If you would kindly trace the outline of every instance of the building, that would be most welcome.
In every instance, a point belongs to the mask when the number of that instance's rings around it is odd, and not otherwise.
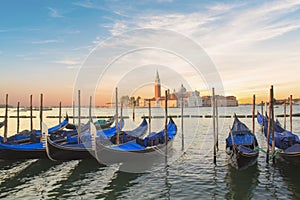
[[[238,102],[235,96],[228,96],[216,95],[216,97],[217,105],[221,107],[229,107],[238,106]],[[203,96],[202,98],[203,104],[203,106],[207,107],[211,107],[212,99],[212,97],[210,96]]]
[[[174,90],[173,93],[169,93],[168,100],[168,107],[181,107],[182,101],[184,106],[185,107],[197,107],[202,106],[202,100],[200,96],[200,92],[196,90],[194,91],[186,91],[186,88],[185,88],[182,83],[181,86],[178,90]],[[141,107],[145,107],[149,106],[149,101],[151,105],[151,107],[164,107],[165,105],[165,96],[161,96],[161,85],[158,71],[156,71],[155,81],[154,88],[154,97],[149,99],[144,99],[143,103],[139,103]]]

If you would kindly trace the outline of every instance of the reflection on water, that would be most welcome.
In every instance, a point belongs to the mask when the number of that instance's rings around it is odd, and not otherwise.
[[[226,199],[251,199],[252,197],[253,191],[256,187],[258,184],[259,171],[257,165],[257,164],[254,165],[244,170],[238,170],[234,168],[229,165],[228,166],[227,175],[226,173],[225,181],[227,185],[228,191],[226,195],[225,194]]]
[[[84,184],[84,180],[88,180],[91,176],[92,178],[94,173],[104,169],[104,166],[99,164],[96,160],[89,160],[91,159],[87,160],[77,161],[80,163],[74,167],[69,175],[66,179],[61,180],[61,181],[56,183],[56,185],[60,185],[62,187],[58,187],[51,191],[51,197],[55,198],[62,197],[66,198],[71,197],[75,195],[80,195],[86,189],[81,189],[87,185]]]
[[[121,171],[116,171],[118,172],[115,172],[111,180],[108,184],[108,186],[104,188],[104,191],[108,191],[103,195],[98,196],[99,199],[100,197],[106,199],[113,199],[122,198],[126,192],[126,190],[129,190],[130,188],[131,187],[138,183],[139,182],[133,181],[136,179],[142,175],[143,174],[133,173],[129,173]]]
[[[290,196],[294,199],[300,199],[300,178],[299,167],[292,165],[291,165],[284,163],[281,162],[276,164],[276,168],[279,172],[284,182],[287,187],[287,189],[290,193]]]

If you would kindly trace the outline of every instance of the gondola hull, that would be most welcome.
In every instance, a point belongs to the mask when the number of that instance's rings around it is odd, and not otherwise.
[[[294,165],[300,166],[300,152],[292,153],[287,153],[281,152],[277,154],[276,157],[277,158],[282,161],[286,161],[287,162]]]
[[[0,160],[12,160],[29,159],[46,159],[49,157],[47,157],[45,149],[38,149],[26,150],[8,149],[4,149],[0,150]]]
[[[246,153],[238,151],[232,152],[234,151],[232,151],[227,152],[227,153],[229,157],[229,161],[232,167],[236,168],[237,169],[245,169],[257,163],[257,159],[259,154],[258,151],[251,153]]]
[[[102,144],[100,143],[102,142],[97,142],[96,155],[95,155],[97,159],[101,164],[108,165],[118,163],[134,163],[138,164],[153,163],[154,160],[158,160],[165,157],[166,145],[164,144],[146,148],[141,150],[132,150],[124,151],[111,148]],[[168,144],[167,148],[169,153],[172,146],[173,140],[168,143]],[[130,142],[134,144],[134,141]]]
[[[48,138],[47,141],[47,149],[49,158],[55,160],[63,160],[61,161],[74,160],[93,159],[94,159],[93,152],[91,148],[86,148],[82,145],[66,145],[58,144],[52,141]]]

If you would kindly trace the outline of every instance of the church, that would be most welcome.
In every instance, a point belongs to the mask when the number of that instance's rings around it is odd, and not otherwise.
[[[186,88],[181,83],[181,87],[178,89],[177,93],[174,89],[173,93],[169,93],[168,100],[168,107],[181,107],[182,101],[184,106],[185,107],[198,107],[202,106],[202,100],[200,96],[200,92],[196,90],[194,91],[186,91]],[[151,107],[164,107],[165,105],[165,96],[162,96],[161,91],[161,84],[159,74],[157,70],[156,72],[154,88],[154,97],[149,99],[144,99],[144,105],[142,106],[146,107],[149,106],[149,102],[151,103]]]

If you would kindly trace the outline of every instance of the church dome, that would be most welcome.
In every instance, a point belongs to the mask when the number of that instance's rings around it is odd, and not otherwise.
[[[183,85],[182,83],[181,86],[178,90],[179,93],[186,93],[186,89]]]

